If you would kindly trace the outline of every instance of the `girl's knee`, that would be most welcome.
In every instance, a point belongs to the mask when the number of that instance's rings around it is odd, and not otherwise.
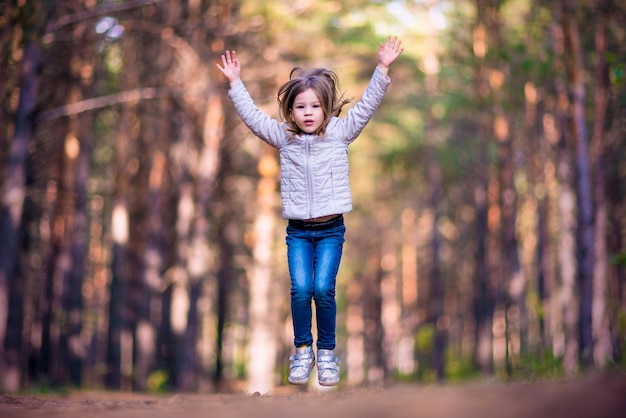
[[[310,288],[304,287],[292,287],[291,292],[291,299],[294,300],[308,300],[310,301],[313,296],[314,292]]]
[[[335,288],[333,287],[323,287],[321,288],[316,288],[313,297],[314,297],[316,301],[320,302],[321,301],[329,301],[333,300],[334,302],[335,294]]]

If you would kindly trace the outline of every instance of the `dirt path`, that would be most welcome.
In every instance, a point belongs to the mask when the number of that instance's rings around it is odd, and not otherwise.
[[[478,384],[455,386],[396,386],[385,389],[343,389],[327,392],[293,392],[268,396],[258,396],[242,394],[190,395],[153,396],[124,393],[78,392],[65,396],[32,396],[0,395],[0,418],[38,418],[43,417],[86,418],[90,417],[107,418],[117,417],[180,418],[212,417],[221,418],[327,418],[342,417],[377,418],[381,417],[470,418],[478,417],[483,418],[619,418],[626,417],[626,373],[601,376],[589,376],[583,379],[571,381],[505,384]]]

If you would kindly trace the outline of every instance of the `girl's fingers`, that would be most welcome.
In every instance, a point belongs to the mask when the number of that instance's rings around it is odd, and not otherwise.
[[[236,53],[237,52],[233,51],[232,52],[227,50],[221,57],[224,64],[224,65],[231,64],[232,64],[237,60]]]
[[[381,49],[384,48],[388,48],[392,49],[398,52],[401,48],[402,41],[397,37],[399,36],[393,36],[395,37],[388,36],[386,40],[384,45],[381,43],[379,44]]]

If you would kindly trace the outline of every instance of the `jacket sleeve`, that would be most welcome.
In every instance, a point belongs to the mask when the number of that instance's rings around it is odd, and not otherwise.
[[[369,84],[362,97],[348,112],[346,116],[338,121],[338,127],[344,140],[348,143],[353,142],[358,136],[373,116],[380,104],[390,83],[390,79],[382,74],[378,68],[376,68],[369,83]]]
[[[247,127],[258,137],[265,142],[274,147],[279,148],[285,140],[285,132],[281,123],[262,112],[256,105],[242,82],[239,82],[229,90],[228,94],[234,106],[235,110]]]

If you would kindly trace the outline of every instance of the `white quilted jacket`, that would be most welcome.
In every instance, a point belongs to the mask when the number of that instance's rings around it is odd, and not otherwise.
[[[352,210],[352,201],[349,178],[348,145],[354,141],[372,117],[383,98],[391,80],[376,69],[361,100],[354,105],[343,118],[333,117],[330,121],[324,136],[317,136],[310,134],[297,135],[289,139],[290,135],[286,129],[286,125],[261,112],[254,103],[243,83],[238,83],[229,90],[229,95],[239,116],[255,135],[270,145],[278,149],[280,154],[282,215],[286,219],[309,219],[328,215],[345,213]]]

